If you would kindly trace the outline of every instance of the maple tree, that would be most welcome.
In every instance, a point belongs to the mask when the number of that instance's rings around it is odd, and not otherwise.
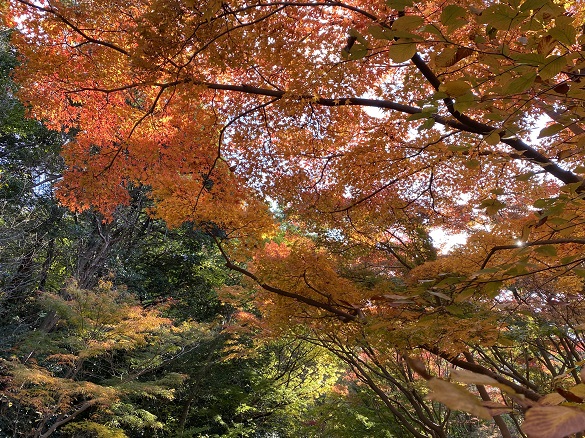
[[[164,306],[143,308],[127,290],[113,288],[112,284],[102,280],[94,290],[81,290],[72,280],[58,295],[44,293],[37,301],[49,313],[54,312],[58,319],[51,330],[41,329],[23,334],[6,359],[0,357],[0,378],[2,403],[3,429],[17,436],[48,437],[52,435],[115,437],[140,436],[148,433],[169,437],[173,432],[192,436],[206,431],[215,436],[235,436],[256,431],[293,428],[317,397],[329,391],[336,379],[339,368],[317,349],[295,342],[258,346],[254,357],[231,360],[222,348],[230,331],[221,332],[216,324],[200,323],[191,320],[180,322],[161,316]],[[248,362],[258,364],[254,368]]]
[[[129,202],[128,189],[146,185],[155,204],[151,212],[174,227],[189,220],[214,236],[228,265],[256,285],[259,305],[276,328],[299,320],[314,330],[334,330],[348,322],[370,326],[375,339],[404,351],[423,349],[468,370],[480,371],[508,389],[511,397],[538,400],[537,392],[456,355],[476,345],[488,348],[502,341],[507,325],[493,303],[529,278],[531,291],[550,289],[572,307],[583,287],[583,117],[583,6],[546,0],[444,3],[409,0],[326,2],[138,1],[111,0],[97,3],[12,0],[4,17],[21,30],[13,38],[25,62],[15,77],[21,83],[20,97],[31,106],[31,115],[53,127],[76,134],[63,151],[68,167],[60,186],[60,200],[76,211],[95,207],[111,218],[117,205]],[[583,428],[583,413],[565,406],[530,408],[526,427],[535,438],[534,417],[549,421],[560,409],[568,415],[549,436],[562,436]],[[433,227],[468,234],[467,244],[436,260],[426,234]],[[489,416],[490,410],[465,398],[477,415]],[[285,230],[269,204],[276,206],[291,226]],[[439,400],[459,409],[466,405],[456,398]],[[465,377],[464,383],[486,384],[486,379]],[[443,383],[420,370],[436,388]]]
[[[74,214],[56,204],[51,185],[63,169],[57,153],[65,136],[47,130],[38,121],[24,118],[24,109],[13,94],[16,89],[9,76],[15,64],[15,55],[3,33],[0,37],[0,97],[4,110],[0,118],[0,235],[2,264],[0,268],[0,358],[0,428],[5,435],[24,436],[38,434],[70,436],[140,436],[146,431],[165,436],[175,433],[193,434],[204,431],[225,436],[253,431],[289,429],[302,426],[298,419],[310,408],[312,399],[328,388],[317,374],[327,371],[329,381],[335,374],[325,356],[312,353],[300,359],[305,349],[296,346],[287,358],[289,349],[285,346],[280,351],[271,346],[248,348],[254,357],[229,360],[227,356],[241,350],[233,334],[229,305],[219,303],[213,288],[225,282],[225,272],[209,238],[199,230],[186,226],[171,230],[146,215],[144,190],[133,190],[130,206],[118,209],[113,220],[105,225],[97,212]],[[117,307],[116,316],[126,315],[129,308],[140,315],[139,323],[153,321],[162,301],[165,318],[157,320],[179,327],[184,320],[212,323],[213,336],[198,338],[195,347],[160,362],[159,348],[142,345],[137,350],[115,348],[79,362],[82,370],[64,372],[71,363],[64,362],[63,350],[68,350],[73,359],[82,342],[73,321],[54,312],[57,303],[63,310],[80,300],[103,311],[101,327],[123,335],[129,322],[112,317],[112,301]],[[159,365],[138,377],[142,385],[119,385],[118,379],[111,381],[111,368],[136,370],[151,354]],[[100,288],[98,301],[93,290],[87,292],[62,284],[71,275],[89,290],[105,274],[108,280],[126,284],[117,289]],[[155,397],[142,391],[144,383],[154,379],[166,397]],[[312,388],[302,382],[303,368],[314,377]],[[173,384],[177,390],[173,393],[159,385]],[[350,417],[345,422],[346,428],[359,421]],[[163,376],[183,376],[173,381]],[[167,334],[160,333],[160,339],[169,340]],[[124,299],[120,300],[120,290],[124,290]]]
[[[192,322],[175,325],[167,318],[161,317],[158,309],[143,310],[125,291],[113,290],[111,283],[101,282],[94,291],[81,290],[71,282],[60,296],[46,294],[41,298],[42,306],[59,317],[55,331],[40,330],[31,332],[14,348],[11,360],[1,359],[3,398],[8,405],[5,409],[12,422],[14,434],[30,433],[34,437],[46,437],[91,412],[91,419],[116,416],[122,418],[117,423],[132,422],[136,428],[147,430],[163,427],[153,415],[143,410],[133,408],[127,401],[133,397],[143,397],[173,399],[175,388],[181,385],[186,376],[176,373],[168,373],[152,380],[140,379],[190,349],[207,336],[208,327]],[[76,424],[78,428],[91,428],[96,423],[85,417],[86,423]],[[113,359],[123,351],[126,356],[124,362]],[[121,429],[104,427],[106,431],[122,433]]]

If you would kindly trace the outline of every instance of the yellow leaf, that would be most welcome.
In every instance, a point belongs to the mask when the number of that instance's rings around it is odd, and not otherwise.
[[[442,24],[452,29],[463,25],[468,22],[465,18],[467,14],[467,10],[461,6],[455,5],[449,5],[444,7],[441,13],[440,19]]]
[[[481,401],[461,386],[438,378],[433,378],[426,382],[431,391],[427,396],[428,399],[440,402],[444,404],[450,409],[463,411],[487,420],[492,418],[488,409],[481,405]]]
[[[560,16],[555,19],[555,27],[549,30],[549,35],[550,35],[562,44],[569,45],[575,44],[576,40],[577,30],[572,24],[574,18],[567,16]]]
[[[581,398],[585,398],[585,384],[582,383],[567,389],[569,392]],[[582,373],[580,372],[580,374],[584,374]]]
[[[462,369],[453,369],[450,375],[450,379],[461,383],[479,385],[485,385],[497,387],[501,389],[505,392],[513,395],[515,391],[507,385],[500,383],[492,377]]]
[[[549,405],[553,406],[558,405],[566,401],[565,398],[556,392],[552,393],[547,394],[539,399],[538,402],[541,405]]]
[[[563,68],[567,65],[567,61],[565,57],[561,56],[551,55],[545,59],[545,63],[543,67],[539,71],[539,75],[541,79],[546,80],[551,78],[555,76],[561,72]]]
[[[439,67],[450,67],[456,63],[455,58],[456,60],[457,49],[452,47],[447,47],[440,53],[435,57],[435,65]]]
[[[526,414],[525,421],[522,426],[522,430],[531,438],[562,438],[568,435],[580,432],[585,430],[585,411],[580,409],[566,406],[538,406],[530,409]]]

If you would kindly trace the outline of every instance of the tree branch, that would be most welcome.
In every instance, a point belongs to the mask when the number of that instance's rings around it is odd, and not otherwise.
[[[78,408],[73,412],[67,415],[66,417],[59,420],[52,424],[50,428],[44,433],[39,435],[39,438],[47,438],[54,433],[56,429],[69,422],[75,419],[79,415],[88,409],[96,403],[96,400],[90,400],[81,404],[79,408]]]
[[[522,242],[521,244],[509,245],[502,245],[493,247],[490,251],[482,264],[480,269],[484,269],[487,264],[493,255],[498,251],[514,249],[518,249],[524,247],[528,247],[546,245],[565,244],[572,243],[576,244],[585,245],[585,239],[579,238],[567,238],[565,239],[559,239],[545,240],[529,242]]]
[[[233,263],[222,247],[218,239],[214,235],[213,237],[218,248],[223,257],[226,261],[226,267],[242,274],[250,279],[263,289],[269,292],[292,299],[296,301],[310,306],[316,308],[324,310],[338,317],[342,321],[344,322],[359,321],[359,315],[342,310],[337,307],[347,308],[347,306],[336,305],[324,303],[302,295],[284,290],[267,284],[263,282],[255,275],[251,272]]]
[[[541,167],[548,173],[554,176],[565,184],[578,183],[585,184],[585,181],[575,173],[565,170],[556,163],[517,137],[506,137],[503,133],[499,135],[501,142],[511,147],[522,154],[522,157],[535,163]],[[443,100],[450,114],[465,127],[464,131],[486,135],[494,131],[498,130],[498,128],[475,120],[466,115],[461,113],[454,108],[454,103],[453,99],[448,97]],[[411,59],[411,60],[435,90],[438,90],[441,84],[439,79],[424,61],[417,52]],[[583,185],[580,191],[585,190]]]
[[[292,94],[288,95],[285,91],[260,88],[247,85],[236,85],[209,83],[198,83],[212,89],[240,92],[250,94],[278,97],[289,97],[296,100],[308,101],[313,104],[332,107],[341,106],[362,106],[393,110],[407,114],[421,114],[423,109],[387,100],[351,97],[329,98],[307,95],[296,96]],[[565,184],[584,183],[584,180],[575,173],[565,170],[556,163],[520,139],[513,137],[509,138],[501,134],[500,141],[521,153],[521,157],[538,165]],[[429,116],[439,124],[470,133],[486,135],[499,128],[476,121],[452,109],[454,120],[435,114]],[[448,108],[453,108],[452,100],[448,99]]]
[[[503,377],[480,365],[462,360],[438,349],[439,348],[426,345],[420,347],[429,352],[446,360],[450,363],[460,368],[490,377],[503,384],[507,385],[519,394],[523,395],[530,400],[537,401],[541,398],[541,395],[531,390],[517,384]]]
[[[33,4],[32,2],[25,0],[15,0],[18,2],[31,8],[39,10],[53,15],[56,17],[87,41],[95,44],[107,47],[127,56],[130,56],[129,52],[114,44],[106,41],[104,41],[91,37],[74,24],[66,17],[61,14],[52,6],[48,8]]]

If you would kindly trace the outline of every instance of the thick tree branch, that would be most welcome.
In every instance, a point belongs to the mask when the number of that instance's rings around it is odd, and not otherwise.
[[[260,88],[247,85],[236,85],[209,83],[198,83],[211,89],[240,92],[250,94],[277,97],[288,97],[292,99],[309,102],[313,104],[332,107],[339,106],[361,106],[388,109],[407,114],[418,114],[423,112],[421,108],[381,99],[369,99],[353,97],[327,98],[308,95],[295,96],[284,91]],[[531,146],[520,139],[513,137],[505,137],[502,133],[500,141],[518,151],[523,158],[540,166],[548,173],[555,177],[565,184],[584,183],[583,179],[576,174],[566,170]],[[455,120],[435,114],[429,115],[436,123],[470,133],[486,135],[499,128],[476,121],[452,109],[452,114]],[[447,107],[453,107],[451,102]]]
[[[294,100],[309,102],[313,104],[332,107],[341,106],[363,106],[393,110],[407,114],[417,114],[422,113],[422,109],[420,108],[402,104],[388,100],[359,98],[355,97],[325,98],[313,95],[295,95],[285,91],[261,88],[248,85],[237,85],[202,82],[183,80],[172,84],[186,83],[190,82],[196,85],[201,85],[210,89],[239,92],[249,94],[282,98],[282,97]],[[445,118],[434,113],[430,117],[440,124],[469,132],[469,127],[457,121]]]
[[[566,184],[579,183],[585,184],[584,180],[575,173],[565,170],[556,163],[517,137],[506,137],[504,133],[500,133],[500,140],[501,142],[511,147],[522,154],[522,157],[540,166],[547,172]],[[486,135],[494,131],[498,130],[498,128],[475,120],[466,115],[461,113],[455,109],[453,99],[448,97],[443,100],[450,114],[465,127],[461,130],[468,132]],[[441,84],[440,80],[428,66],[417,52],[411,59],[415,65],[435,90],[438,90]],[[581,190],[585,190],[584,185]]]
[[[501,415],[495,415],[493,418],[501,433],[503,438],[512,438],[512,435],[506,423],[503,419]],[[483,401],[491,402],[491,398],[484,385],[475,384],[476,387]],[[475,363],[473,356],[470,352],[464,352],[464,356],[469,363]]]

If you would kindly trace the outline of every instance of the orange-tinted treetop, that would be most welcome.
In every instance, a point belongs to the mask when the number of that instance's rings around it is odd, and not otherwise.
[[[73,209],[98,208],[107,215],[128,199],[127,188],[138,185],[148,186],[156,203],[153,212],[174,226],[189,220],[205,227],[221,241],[227,258],[255,255],[256,274],[240,269],[265,289],[352,320],[381,300],[392,276],[415,285],[447,273],[461,279],[457,293],[470,297],[470,284],[492,297],[508,279],[535,274],[557,276],[582,262],[577,250],[581,246],[584,109],[583,8],[578,4],[541,0],[437,2],[408,0],[368,1],[252,2],[173,0],[44,1],[13,0],[5,19],[18,28],[14,40],[24,61],[18,73],[22,98],[31,106],[31,114],[55,128],[76,133],[63,152],[68,165],[58,196]],[[421,269],[415,267],[433,258],[426,232],[433,225],[470,234],[468,246]],[[267,200],[274,202],[298,232],[278,251],[261,245],[277,228]],[[356,280],[360,268],[383,278],[376,291]],[[438,291],[433,300],[454,299]],[[527,243],[519,255],[515,240]]]

